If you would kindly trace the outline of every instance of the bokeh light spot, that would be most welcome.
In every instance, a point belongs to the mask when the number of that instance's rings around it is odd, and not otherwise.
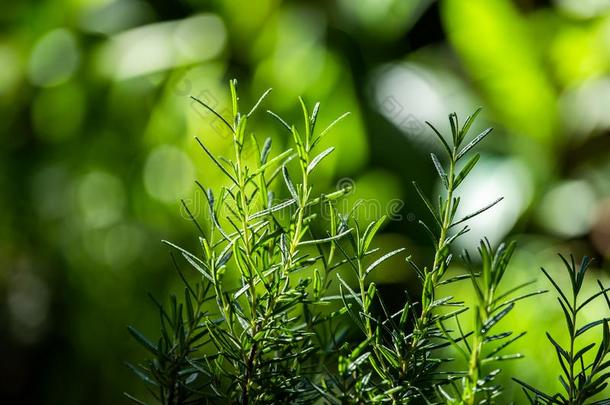
[[[596,198],[592,189],[588,183],[578,180],[573,180],[562,183],[548,191],[543,198],[538,209],[538,218],[542,225],[548,230],[553,233],[563,237],[574,237],[586,234],[590,229],[594,220],[596,202]]]
[[[3,66],[0,70],[0,96],[10,92],[16,85],[22,73],[19,58],[16,49],[8,45],[0,44],[0,66]]]
[[[177,21],[150,24],[132,29],[113,36],[98,54],[96,64],[101,73],[118,79],[125,79],[154,73],[176,67],[212,59],[220,55],[225,46],[226,40],[226,30],[224,24],[220,18],[213,14],[204,14]]]
[[[495,159],[482,155],[479,163],[460,187],[458,194],[461,199],[460,205],[456,214],[456,219],[460,219],[485,207],[503,196],[503,200],[485,212],[471,219],[467,223],[471,231],[456,240],[456,245],[461,249],[470,248],[477,245],[481,239],[485,237],[494,245],[498,245],[510,231],[530,202],[533,194],[533,179],[526,165],[519,160],[515,159]],[[459,226],[454,230],[457,231],[463,227]]]
[[[179,51],[183,56],[197,60],[204,60],[212,58],[218,55],[224,48],[226,40],[226,32],[223,22],[218,16],[211,14],[205,14],[192,17],[179,22],[174,33],[174,40]]]
[[[149,155],[146,161],[144,171],[144,183],[147,191],[151,196],[160,201],[167,203],[175,202],[181,196],[183,196],[191,190],[195,176],[195,170],[189,157],[180,149],[171,145],[161,145],[154,149]]]
[[[106,1],[88,8],[83,12],[80,18],[80,27],[86,31],[110,35],[153,20],[154,16],[154,12],[149,4],[144,1],[138,0],[123,0],[119,1]]]
[[[98,228],[110,225],[120,219],[125,203],[125,195],[122,183],[118,178],[108,173],[100,171],[94,171],[84,176],[78,187],[78,204],[83,217],[83,220],[86,225],[93,228]]]
[[[80,59],[80,54],[75,36],[69,30],[61,28],[51,31],[46,34],[38,41],[34,47],[29,61],[28,72],[29,78],[32,84],[45,87],[59,84],[70,78],[74,73],[78,67]]]
[[[18,339],[25,343],[32,343],[38,339],[43,329],[48,315],[49,297],[49,291],[47,286],[43,280],[31,271],[22,268],[9,278],[9,291],[7,299],[8,308],[11,319],[12,330]]]

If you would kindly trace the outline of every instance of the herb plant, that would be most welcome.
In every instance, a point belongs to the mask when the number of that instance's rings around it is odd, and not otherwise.
[[[327,275],[316,269],[311,275],[304,272],[320,261],[327,272],[332,269],[332,249],[327,253],[304,248],[328,243],[350,232],[331,226],[321,238],[314,237],[310,225],[316,216],[315,209],[324,204],[330,205],[344,190],[327,195],[313,196],[308,176],[334,148],[329,148],[314,156],[313,151],[333,123],[325,130],[315,133],[318,104],[310,114],[302,101],[304,124],[300,131],[273,114],[292,137],[295,146],[272,157],[269,137],[260,147],[257,138],[248,132],[248,121],[269,92],[265,93],[247,114],[239,111],[236,81],[230,83],[233,116],[227,120],[198,99],[194,99],[220,118],[232,134],[234,153],[232,160],[216,156],[197,138],[199,145],[229,182],[216,194],[197,182],[208,201],[209,213],[205,227],[190,215],[199,233],[200,251],[197,255],[166,241],[202,277],[193,285],[184,277],[184,300],[180,304],[173,296],[168,310],[159,305],[162,335],[155,344],[132,328],[128,329],[155,358],[133,370],[153,388],[155,398],[162,404],[184,404],[205,401],[223,403],[309,403],[315,392],[308,380],[319,368],[313,330],[320,321],[318,307],[324,305],[323,292],[328,284]],[[244,151],[246,142],[252,142],[258,157],[255,167],[246,166]],[[283,181],[289,197],[280,201],[270,188],[274,181]],[[298,178],[294,180],[287,167],[291,159],[297,162]],[[231,271],[239,277],[236,283],[231,283],[228,275]]]
[[[587,403],[596,404],[610,404],[610,399],[591,400],[607,387],[610,376],[610,360],[607,356],[610,352],[610,337],[609,318],[603,318],[592,321],[579,326],[579,315],[584,311],[597,299],[603,296],[610,309],[610,300],[607,293],[610,289],[604,287],[602,283],[598,281],[600,291],[588,297],[583,300],[580,294],[590,262],[589,257],[584,257],[578,267],[572,255],[569,260],[560,255],[569,276],[569,289],[562,289],[549,273],[543,268],[541,269],[544,274],[558,294],[557,300],[562,310],[569,339],[566,347],[562,346],[548,331],[546,335],[557,356],[560,371],[559,380],[565,392],[548,394],[518,379],[514,380],[523,387],[530,404],[571,404],[579,405]],[[601,342],[579,345],[580,338],[586,333],[600,325],[602,326],[601,335]],[[595,352],[594,357],[586,358],[589,354]]]
[[[485,240],[480,243],[479,252],[481,260],[480,273],[471,263],[470,257],[466,254],[470,278],[477,301],[474,311],[474,328],[470,334],[465,335],[459,319],[456,315],[456,324],[459,333],[457,339],[453,337],[443,328],[443,332],[457,350],[466,360],[468,367],[458,385],[453,380],[450,385],[454,392],[438,387],[438,391],[448,404],[466,404],[491,403],[502,394],[502,387],[494,383],[495,377],[501,372],[500,368],[490,368],[490,366],[502,361],[518,359],[523,355],[519,353],[506,353],[507,348],[514,342],[524,336],[526,332],[515,334],[511,331],[497,331],[499,322],[512,311],[519,300],[547,292],[543,290],[515,295],[533,283],[533,281],[513,286],[503,291],[500,286],[515,249],[515,243],[502,244],[493,252],[489,241]]]
[[[525,286],[518,286],[499,296],[498,288],[515,246],[502,246],[494,253],[487,242],[481,242],[482,270],[447,278],[447,272],[453,258],[449,248],[455,240],[470,230],[464,223],[494,206],[501,198],[457,220],[456,213],[461,200],[454,193],[479,160],[478,153],[470,157],[461,169],[457,170],[458,162],[490,133],[491,129],[485,130],[463,146],[466,136],[480,110],[476,110],[460,128],[456,114],[449,115],[452,136],[450,145],[435,127],[428,123],[442,144],[448,163],[446,169],[435,154],[431,154],[433,164],[445,189],[445,196],[439,196],[437,209],[426,197],[415,182],[414,187],[430,212],[434,225],[429,226],[420,221],[433,242],[435,253],[431,265],[420,266],[407,256],[407,260],[414,269],[422,285],[421,301],[417,303],[407,299],[401,311],[390,315],[386,310],[382,297],[377,296],[374,282],[367,285],[367,277],[381,262],[404,251],[400,249],[385,254],[365,269],[363,262],[375,233],[380,229],[383,218],[369,225],[361,236],[356,225],[356,235],[349,235],[354,258],[342,251],[356,274],[359,286],[356,292],[341,278],[342,295],[346,308],[362,331],[365,339],[348,354],[348,368],[356,370],[353,378],[368,384],[364,397],[354,402],[374,402],[407,403],[415,400],[438,401],[469,404],[479,403],[479,399],[498,396],[500,387],[486,387],[497,373],[482,374],[482,364],[493,361],[520,357],[516,355],[500,356],[499,352],[516,340],[507,332],[491,336],[489,332],[513,307],[516,301],[530,294],[512,299],[510,295]],[[471,278],[479,303],[476,309],[475,330],[465,335],[457,317],[468,309],[452,296],[439,296],[439,288],[466,279]],[[441,365],[452,360],[443,354],[442,349],[452,344],[469,361],[469,368],[460,386],[454,381],[461,376],[462,372],[441,370]],[[457,319],[459,335],[455,338],[445,325],[451,319]],[[498,341],[501,345],[483,356],[482,348],[489,341]],[[383,309],[383,317],[377,317],[369,310],[375,299]],[[446,389],[450,385],[458,396],[452,396]],[[472,335],[472,343],[467,342]],[[334,402],[341,403],[336,397]]]
[[[403,248],[381,253],[375,246],[375,237],[384,225],[385,217],[363,225],[352,212],[340,212],[336,203],[349,189],[342,189],[326,194],[315,194],[310,175],[335,148],[319,148],[325,134],[347,114],[342,115],[320,132],[317,127],[318,103],[311,110],[299,99],[304,121],[299,125],[290,124],[273,112],[267,111],[290,138],[293,146],[274,154],[270,137],[260,142],[248,125],[270,91],[265,92],[247,113],[241,110],[235,81],[230,81],[231,117],[224,117],[199,99],[193,99],[218,117],[232,135],[233,155],[230,159],[215,155],[201,139],[195,139],[226,181],[218,191],[196,182],[208,202],[205,218],[196,218],[182,202],[198,233],[199,249],[195,254],[170,242],[172,262],[185,286],[180,298],[172,294],[166,306],[154,300],[160,316],[160,336],[153,341],[131,326],[128,331],[150,354],[149,360],[129,367],[145,382],[155,402],[164,405],[219,403],[236,404],[487,404],[502,402],[503,387],[495,381],[503,361],[519,359],[523,355],[510,352],[509,346],[526,334],[502,329],[502,322],[519,301],[546,291],[527,291],[533,282],[505,287],[510,260],[515,250],[514,242],[494,248],[484,239],[478,249],[480,261],[471,260],[467,251],[462,258],[467,272],[448,272],[454,261],[452,243],[470,230],[466,222],[502,201],[501,197],[469,215],[456,217],[460,203],[457,191],[481,157],[471,151],[491,132],[489,128],[467,142],[478,109],[460,127],[457,114],[448,115],[452,134],[448,140],[430,124],[444,151],[443,159],[431,153],[432,163],[445,190],[434,205],[414,182],[415,190],[430,213],[430,224],[419,221],[431,239],[435,253],[428,264],[415,263]],[[610,334],[606,318],[577,327],[577,315],[596,298],[604,296],[610,308],[607,288],[582,301],[578,297],[589,261],[585,259],[578,270],[573,262],[565,261],[571,281],[571,299],[546,271],[542,270],[558,293],[570,340],[566,349],[548,334],[557,353],[565,394],[547,394],[517,379],[532,403],[557,404],[583,404],[607,387]],[[370,275],[394,256],[405,257],[421,282],[421,295],[415,300],[406,294],[400,311],[391,314]],[[477,302],[471,309],[459,298],[442,293],[444,286],[469,280]],[[604,330],[594,358],[587,357],[595,343],[578,349],[577,338],[599,326]],[[462,322],[465,316],[474,316],[472,330],[466,330]],[[465,371],[451,358],[453,354],[464,357]],[[134,403],[149,404],[145,400],[126,394]],[[184,263],[196,271],[187,273],[182,270]],[[356,283],[351,283],[347,273],[352,272]],[[255,159],[245,150],[255,150]]]

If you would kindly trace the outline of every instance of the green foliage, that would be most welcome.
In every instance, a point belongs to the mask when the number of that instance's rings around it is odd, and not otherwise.
[[[218,158],[197,138],[203,150],[229,181],[217,194],[197,183],[208,200],[209,213],[205,227],[191,217],[199,231],[200,253],[195,255],[167,241],[202,277],[193,287],[185,279],[184,302],[179,304],[172,298],[169,312],[160,308],[162,336],[158,344],[154,344],[131,327],[130,332],[155,356],[153,360],[133,370],[157,391],[155,396],[161,404],[182,404],[209,401],[223,403],[310,403],[316,392],[309,380],[320,371],[314,338],[317,326],[326,319],[318,309],[330,302],[322,298],[329,282],[328,273],[334,268],[333,249],[324,251],[320,245],[327,245],[350,231],[337,226],[336,218],[331,216],[332,224],[323,236],[316,238],[310,226],[317,216],[315,210],[322,205],[330,206],[344,191],[313,197],[309,175],[333,149],[328,149],[314,156],[312,151],[326,131],[314,133],[319,105],[310,113],[301,101],[305,123],[300,131],[274,115],[291,135],[295,146],[272,157],[270,138],[260,148],[256,138],[248,132],[247,122],[268,92],[264,94],[247,115],[239,112],[236,83],[231,81],[232,118],[227,120],[201,101],[197,101],[220,117],[233,135],[234,159]],[[247,167],[244,155],[246,142],[251,142],[257,151],[256,167]],[[283,182],[290,198],[280,201],[269,187],[275,182]],[[287,166],[292,159],[297,162],[298,174],[291,174]],[[238,275],[237,286],[230,282],[229,273]],[[320,262],[323,269],[311,271]],[[212,299],[216,305],[205,305]]]
[[[472,270],[468,276],[445,277],[454,256],[449,252],[451,244],[470,229],[466,225],[453,232],[459,225],[484,212],[499,202],[502,198],[460,219],[455,218],[461,200],[454,195],[459,186],[477,163],[479,155],[474,155],[458,172],[457,163],[492,131],[488,128],[464,145],[464,141],[479,109],[460,128],[455,113],[449,116],[452,134],[450,143],[428,122],[445,150],[448,167],[444,167],[436,155],[431,154],[432,162],[445,189],[445,194],[439,197],[437,209],[414,182],[414,187],[431,214],[434,225],[429,226],[420,221],[433,241],[435,254],[431,265],[420,266],[408,257],[408,261],[415,271],[422,285],[421,301],[417,303],[407,299],[401,311],[389,314],[382,298],[376,292],[375,284],[367,279],[372,270],[383,261],[403,250],[399,249],[382,256],[367,268],[363,262],[375,233],[380,229],[384,218],[372,223],[361,233],[356,223],[355,235],[349,235],[352,254],[341,251],[349,262],[358,280],[358,290],[353,290],[342,278],[342,297],[349,314],[366,338],[339,360],[347,365],[338,371],[345,378],[345,370],[349,370],[352,379],[360,383],[357,397],[344,391],[332,401],[341,404],[349,397],[349,402],[400,403],[420,400],[474,404],[478,391],[486,391],[486,398],[499,391],[498,387],[488,391],[484,386],[493,379],[494,374],[480,376],[483,363],[510,358],[496,354],[506,346],[489,353],[487,357],[481,357],[482,345],[491,339],[507,345],[515,340],[508,340],[510,332],[495,336],[489,335],[490,330],[512,309],[516,300],[507,299],[517,288],[502,296],[496,296],[498,286],[514,249],[512,243],[508,249],[502,245],[493,257],[490,245],[482,243],[480,250],[483,261],[482,280],[478,282],[478,274]],[[475,331],[465,334],[459,326],[460,335],[454,339],[444,325],[449,319],[455,319],[469,308],[452,296],[439,296],[439,287],[457,282],[470,277],[479,297]],[[471,364],[460,390],[454,380],[462,374],[458,371],[442,371],[441,365],[452,360],[441,351],[449,345],[456,346]],[[442,387],[452,384],[460,398],[453,399]],[[370,309],[375,300],[384,311],[381,317],[375,315]],[[353,391],[354,383],[342,386]],[[458,342],[465,342],[466,348],[462,349]],[[470,335],[474,336],[470,344],[466,341]]]
[[[500,400],[504,389],[496,380],[504,361],[522,358],[520,353],[507,352],[512,344],[527,333],[502,329],[503,321],[520,301],[547,291],[525,291],[534,281],[505,287],[506,274],[515,249],[514,241],[494,249],[486,239],[478,246],[480,261],[472,260],[467,251],[462,258],[468,271],[448,276],[453,262],[452,243],[470,230],[466,222],[493,207],[501,198],[461,218],[456,216],[460,203],[457,190],[479,161],[479,155],[467,156],[492,131],[488,128],[467,142],[469,131],[480,110],[468,117],[460,128],[456,113],[449,116],[452,137],[448,140],[429,123],[446,153],[442,159],[431,153],[432,163],[445,190],[434,205],[414,182],[415,190],[428,209],[433,223],[420,222],[433,241],[434,256],[428,264],[418,264],[409,256],[405,257],[421,282],[421,297],[413,301],[407,294],[400,310],[391,313],[371,276],[389,258],[405,256],[404,247],[383,253],[373,245],[387,218],[382,217],[363,227],[353,213],[340,213],[336,203],[349,189],[314,195],[310,175],[335,148],[316,150],[323,137],[345,114],[320,131],[316,130],[319,103],[311,110],[300,100],[303,122],[298,128],[272,112],[268,112],[290,136],[292,147],[273,155],[271,138],[260,143],[247,124],[270,91],[265,92],[246,115],[240,112],[235,80],[230,83],[232,117],[225,118],[201,100],[193,99],[218,117],[231,133],[234,155],[230,160],[216,155],[198,138],[202,150],[224,176],[227,184],[215,192],[196,182],[208,201],[208,213],[201,224],[183,204],[199,233],[199,252],[192,253],[170,242],[166,242],[199,276],[192,283],[172,254],[173,262],[185,286],[182,301],[171,295],[168,308],[154,301],[160,313],[161,336],[154,342],[131,326],[128,331],[150,354],[149,361],[130,367],[149,387],[152,396],[159,404],[232,403],[246,404],[311,403],[348,404],[408,403],[489,404]],[[562,374],[560,378],[567,394],[548,395],[519,380],[532,403],[582,404],[606,387],[610,333],[606,318],[577,327],[577,314],[598,297],[604,296],[610,307],[606,288],[581,302],[578,297],[589,261],[585,259],[578,270],[566,261],[573,294],[570,300],[548,273],[542,270],[557,291],[571,340],[567,349],[548,336],[557,353]],[[453,295],[443,295],[443,288],[469,279],[476,302],[471,308]],[[577,349],[576,338],[601,324],[604,333],[594,359],[586,357],[595,344]],[[472,330],[465,330],[462,319],[471,314],[474,319]],[[245,155],[247,142],[257,151],[254,159]],[[451,357],[454,353],[464,358],[465,370]],[[129,399],[141,405],[148,403],[127,393]],[[331,293],[335,281],[339,294]],[[276,197],[278,189],[285,199]]]
[[[552,394],[546,393],[522,381],[515,379],[523,388],[530,403],[535,404],[583,404],[587,403],[598,404],[609,404],[610,400],[604,399],[594,401],[593,399],[608,386],[610,361],[606,358],[610,352],[610,331],[608,318],[603,318],[588,322],[579,327],[579,316],[592,302],[603,296],[610,309],[610,300],[607,293],[610,289],[604,287],[602,283],[598,281],[600,291],[584,299],[579,295],[581,291],[590,262],[588,257],[583,258],[580,265],[576,265],[574,258],[570,255],[570,261],[560,255],[570,279],[569,289],[562,289],[552,276],[542,267],[542,271],[558,294],[557,300],[564,314],[565,325],[569,338],[567,345],[561,345],[548,331],[546,335],[556,353],[560,371],[559,380],[565,392],[560,392]],[[579,343],[585,333],[599,328],[601,327],[601,341],[597,343],[591,343],[583,345]],[[595,352],[594,357],[590,355]]]
[[[496,331],[498,323],[514,309],[516,303],[523,299],[546,292],[545,290],[515,295],[533,282],[513,286],[501,293],[500,285],[515,249],[515,243],[501,244],[494,252],[487,240],[481,242],[479,249],[481,260],[481,269],[479,274],[473,265],[468,266],[471,283],[477,300],[474,316],[474,330],[469,334],[464,334],[459,318],[456,316],[457,329],[459,333],[457,339],[452,337],[442,324],[443,331],[458,353],[464,357],[468,364],[468,368],[461,380],[461,384],[451,383],[454,394],[438,386],[438,391],[448,404],[474,404],[491,403],[502,394],[502,387],[494,383],[494,379],[501,372],[500,368],[491,368],[495,363],[522,358],[520,353],[506,353],[506,349],[513,343],[524,336],[526,332],[515,334],[511,331]],[[466,261],[472,263],[466,253]]]

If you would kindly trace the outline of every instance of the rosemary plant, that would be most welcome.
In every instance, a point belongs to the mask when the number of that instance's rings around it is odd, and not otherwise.
[[[161,313],[161,339],[155,344],[133,328],[128,330],[155,357],[146,364],[131,367],[151,387],[158,402],[165,405],[208,402],[249,404],[312,403],[318,394],[309,380],[319,371],[318,351],[314,343],[316,325],[324,318],[316,307],[328,303],[322,299],[329,280],[319,269],[330,271],[332,266],[332,249],[307,249],[312,246],[328,244],[350,232],[333,225],[322,238],[314,238],[310,226],[320,205],[330,204],[346,191],[340,190],[328,195],[313,196],[309,178],[312,171],[333,151],[331,147],[314,156],[313,151],[333,123],[325,131],[315,132],[319,103],[310,113],[301,99],[304,121],[303,129],[299,130],[272,113],[291,136],[295,147],[271,157],[271,140],[267,138],[261,148],[255,135],[248,135],[248,121],[268,93],[267,91],[247,114],[240,113],[235,81],[231,81],[232,118],[226,119],[200,100],[194,99],[219,117],[232,134],[234,159],[218,158],[197,138],[199,145],[229,182],[217,194],[197,183],[208,200],[209,212],[206,224],[200,225],[195,216],[190,217],[198,229],[201,250],[197,255],[167,241],[202,278],[193,286],[185,278],[184,302],[180,303],[173,296],[168,311],[159,305]],[[244,154],[246,141],[253,143],[259,157],[255,167],[248,166]],[[282,181],[289,197],[281,202],[272,191],[273,182]],[[297,178],[288,169],[288,162],[294,159],[298,170]],[[229,273],[238,274],[237,286],[230,283]],[[139,404],[145,402],[127,395]]]
[[[231,117],[224,117],[199,99],[193,99],[220,119],[232,135],[233,157],[218,157],[199,138],[195,139],[225,179],[226,184],[214,191],[196,182],[208,202],[206,218],[196,218],[182,202],[199,234],[199,250],[193,253],[170,242],[172,262],[185,286],[180,298],[173,294],[166,306],[154,300],[160,315],[160,337],[153,341],[131,326],[128,330],[149,353],[149,360],[129,367],[149,388],[151,400],[161,405],[216,404],[458,404],[462,405],[491,404],[501,400],[503,390],[496,380],[500,362],[523,357],[517,353],[505,353],[511,344],[526,334],[500,330],[501,321],[514,310],[516,302],[546,291],[521,292],[533,282],[504,287],[507,269],[516,244],[502,244],[494,250],[486,239],[479,245],[480,264],[476,264],[465,254],[467,272],[449,276],[448,271],[453,262],[452,243],[470,230],[465,222],[495,206],[501,198],[462,218],[456,217],[460,203],[458,188],[476,165],[480,155],[467,156],[492,130],[488,129],[465,142],[479,109],[460,126],[456,114],[449,114],[451,133],[449,141],[428,123],[439,140],[445,156],[430,155],[444,189],[434,205],[414,182],[415,190],[431,214],[432,224],[421,223],[433,242],[434,254],[429,264],[421,265],[406,257],[421,283],[421,296],[415,301],[406,294],[401,310],[391,314],[370,277],[389,258],[405,254],[404,247],[384,253],[374,247],[375,237],[385,224],[385,216],[363,227],[351,213],[340,213],[335,202],[349,190],[343,189],[327,194],[314,195],[310,174],[334,149],[317,150],[325,134],[347,114],[342,115],[320,132],[316,127],[319,103],[310,111],[300,98],[303,122],[297,129],[273,112],[269,112],[291,139],[292,147],[273,155],[271,138],[261,141],[250,131],[250,120],[270,91],[265,92],[247,113],[241,112],[235,81],[230,81]],[[578,269],[573,260],[564,260],[571,282],[571,294],[566,293],[543,268],[543,272],[558,293],[569,337],[567,347],[547,333],[558,358],[561,383],[566,393],[548,394],[518,379],[531,404],[610,404],[610,400],[594,398],[608,385],[610,341],[608,317],[579,326],[579,314],[596,299],[603,296],[610,309],[609,289],[599,283],[600,291],[583,300],[580,295],[589,260],[585,258]],[[476,302],[471,311],[475,320],[471,332],[464,329],[461,320],[469,308],[454,296],[442,294],[442,287],[464,280],[471,281]],[[602,338],[594,355],[595,343],[579,347],[581,335],[601,327]],[[466,360],[467,368],[459,371],[447,353],[449,348]],[[126,394],[135,404],[148,404],[147,400]],[[340,294],[332,296],[328,288],[336,281]],[[183,263],[190,267],[196,278],[181,270]],[[356,282],[351,284],[344,271],[352,271]],[[256,150],[255,159],[246,150]]]
[[[415,386],[425,386],[425,394],[439,384],[446,382],[443,374],[439,375],[435,370],[442,359],[431,358],[433,350],[445,346],[448,342],[438,345],[437,339],[445,340],[445,335],[439,326],[442,322],[455,316],[466,310],[462,302],[454,301],[452,296],[438,297],[437,293],[439,286],[461,281],[462,277],[445,278],[445,276],[453,258],[449,248],[455,240],[469,231],[469,227],[464,223],[488,210],[501,201],[501,197],[484,207],[457,220],[456,215],[461,200],[456,195],[456,191],[480,159],[478,152],[470,157],[458,172],[458,163],[468,155],[471,150],[491,132],[492,128],[486,129],[463,146],[465,139],[481,108],[467,118],[461,128],[456,113],[449,114],[451,133],[451,146],[432,124],[427,123],[442,144],[448,163],[445,167],[433,152],[430,157],[446,191],[444,196],[439,196],[436,210],[414,181],[414,187],[433,218],[434,226],[430,227],[420,220],[420,223],[428,233],[434,245],[435,251],[434,258],[431,265],[421,268],[409,258],[408,261],[415,270],[422,284],[421,310],[415,321],[410,346],[411,358],[408,359],[414,371],[412,379]],[[447,314],[440,311],[443,307],[457,308]]]
[[[447,171],[436,155],[432,154],[432,161],[446,191],[445,196],[439,196],[438,210],[430,203],[415,182],[415,189],[431,213],[435,226],[432,228],[421,222],[433,241],[435,252],[431,266],[420,267],[408,257],[407,260],[415,270],[422,284],[422,292],[419,312],[415,303],[407,299],[402,310],[394,314],[388,313],[381,297],[377,296],[375,283],[367,281],[371,272],[383,262],[404,250],[398,249],[384,254],[367,267],[364,264],[364,257],[374,252],[371,248],[371,242],[382,225],[384,218],[372,223],[362,233],[356,222],[354,233],[347,236],[351,244],[351,252],[346,252],[339,241],[334,242],[352,268],[358,281],[358,287],[356,291],[339,276],[342,297],[347,311],[364,336],[364,340],[351,351],[343,355],[340,361],[340,374],[349,369],[353,380],[366,383],[367,387],[359,386],[358,395],[354,397],[353,384],[345,384],[352,392],[341,392],[338,397],[333,397],[334,402],[341,403],[347,398],[356,403],[373,402],[408,403],[416,399],[433,401],[438,395],[438,387],[449,382],[452,373],[444,373],[439,370],[440,363],[450,360],[434,353],[450,344],[442,323],[467,309],[452,296],[438,297],[439,286],[465,279],[464,275],[450,278],[445,277],[452,259],[450,248],[451,243],[469,230],[466,224],[452,234],[452,230],[497,204],[501,198],[475,212],[457,220],[456,215],[460,200],[455,195],[457,189],[479,160],[478,153],[471,157],[461,169],[457,169],[458,164],[492,129],[487,129],[462,147],[467,134],[480,110],[476,110],[460,129],[456,113],[449,116],[452,132],[452,147],[433,126],[429,124],[444,148],[448,165]],[[380,317],[375,315],[370,309],[374,300],[378,302],[384,314]]]
[[[514,379],[523,387],[530,404],[581,405],[586,403],[599,405],[610,404],[610,399],[593,399],[606,388],[610,379],[610,361],[608,357],[610,350],[610,337],[609,318],[603,318],[592,321],[579,326],[579,315],[593,302],[598,298],[603,296],[610,309],[610,300],[607,293],[610,289],[604,287],[598,279],[599,291],[584,299],[581,298],[581,290],[590,262],[589,257],[584,257],[578,267],[572,255],[569,260],[560,255],[569,276],[570,282],[569,289],[562,289],[550,274],[543,268],[541,269],[544,274],[558,294],[557,299],[562,310],[568,335],[568,341],[567,346],[562,346],[548,331],[546,335],[556,353],[561,372],[559,380],[565,392],[560,392],[552,394],[546,393],[520,380]],[[601,327],[601,342],[584,345],[579,345],[582,335],[588,332]],[[596,345],[598,346],[593,357],[589,357]]]
[[[469,365],[459,385],[452,379],[450,386],[453,392],[440,386],[438,388],[441,397],[449,404],[462,404],[467,405],[492,403],[502,394],[502,387],[494,382],[495,378],[500,372],[499,368],[488,368],[495,363],[522,358],[522,353],[504,353],[511,344],[524,336],[525,332],[514,335],[512,331],[496,332],[498,323],[514,309],[516,303],[523,299],[546,292],[546,289],[514,296],[518,292],[532,284],[535,280],[514,286],[503,292],[500,287],[515,248],[515,243],[501,244],[494,252],[488,240],[483,240],[478,251],[481,259],[481,269],[479,273],[466,252],[470,279],[478,302],[474,310],[474,330],[465,334],[459,318],[455,316],[458,334],[456,338],[452,336],[442,323],[440,325],[446,337]]]

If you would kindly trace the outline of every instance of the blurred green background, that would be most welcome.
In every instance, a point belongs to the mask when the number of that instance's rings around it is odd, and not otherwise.
[[[157,333],[157,315],[146,294],[163,297],[178,284],[161,238],[194,248],[194,229],[180,209],[180,197],[197,213],[204,201],[194,188],[195,177],[212,188],[221,180],[192,138],[200,135],[217,154],[231,146],[219,121],[188,99],[193,94],[222,111],[227,111],[227,79],[237,77],[242,101],[250,104],[268,87],[275,89],[265,106],[296,122],[300,115],[296,97],[322,102],[321,125],[346,111],[353,113],[325,141],[338,150],[320,168],[318,183],[322,189],[333,189],[338,182],[356,181],[356,189],[347,203],[362,199],[376,202],[358,214],[363,221],[385,212],[393,216],[378,243],[385,249],[405,245],[416,260],[430,260],[430,248],[416,221],[426,216],[409,183],[416,179],[430,195],[439,189],[428,153],[438,149],[424,119],[448,131],[447,114],[455,110],[462,117],[481,105],[484,109],[476,129],[494,125],[496,131],[483,143],[481,163],[464,187],[463,211],[472,211],[503,195],[504,202],[474,222],[472,231],[457,248],[472,248],[483,234],[495,244],[507,237],[519,241],[510,282],[540,277],[539,265],[563,276],[556,252],[594,256],[595,275],[606,282],[610,249],[610,6],[609,0],[445,0],[220,1],[190,0],[26,0],[0,2],[0,402],[27,404],[126,404],[122,391],[139,392],[142,388],[123,363],[140,359],[145,354],[127,335],[125,325],[134,324],[153,337]],[[510,320],[515,331],[533,329],[518,346],[527,359],[509,364],[505,372],[552,389],[558,385],[553,369],[554,357],[543,331],[561,329],[560,315],[551,294],[523,304]],[[417,291],[413,273],[398,259],[376,276],[387,292]],[[287,142],[270,118],[260,113],[255,124],[258,134],[271,135],[278,145]],[[508,396],[521,403],[522,395],[509,383]],[[601,305],[598,312],[585,314],[591,319],[605,315]]]

